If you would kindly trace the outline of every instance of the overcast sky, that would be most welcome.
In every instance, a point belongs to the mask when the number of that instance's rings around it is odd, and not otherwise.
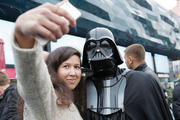
[[[153,0],[155,1],[160,4],[160,5],[166,9],[170,10],[170,9],[174,8],[176,4],[176,0]]]

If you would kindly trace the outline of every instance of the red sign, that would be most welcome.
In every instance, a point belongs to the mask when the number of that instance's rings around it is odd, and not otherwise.
[[[9,79],[15,79],[16,77],[16,72],[14,68],[7,68],[3,69],[0,69],[1,71],[5,72],[8,76]]]
[[[14,68],[6,68],[5,61],[4,48],[4,43],[2,39],[0,39],[0,70],[4,72],[8,75],[9,79],[13,79],[16,78],[16,73]]]
[[[0,39],[0,69],[5,69],[5,61],[4,48],[4,43],[2,39]]]

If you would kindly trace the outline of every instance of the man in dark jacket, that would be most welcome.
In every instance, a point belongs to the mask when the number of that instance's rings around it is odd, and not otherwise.
[[[160,85],[160,81],[156,74],[154,73],[150,67],[146,64],[145,59],[145,51],[144,47],[140,44],[133,44],[129,46],[125,49],[124,53],[125,51],[124,59],[125,57],[125,62],[128,68],[131,69],[138,71],[142,71],[147,73],[153,76],[158,82]]]
[[[87,69],[91,70],[92,72],[91,76],[88,77],[86,81],[87,85],[87,114],[86,119],[89,120],[173,120],[160,87],[156,80],[149,74],[144,72],[136,71],[127,71],[118,67],[118,65],[123,63],[121,56],[116,46],[113,34],[109,29],[103,28],[96,28],[89,31],[86,38],[87,40],[84,46],[83,55],[83,62],[82,66]]]
[[[146,64],[145,59],[145,47],[144,49],[143,45],[139,44],[133,44],[129,46],[125,49],[124,53],[125,51],[124,59],[125,57],[125,62],[128,68],[131,69],[135,70],[136,71],[141,71],[151,75],[157,82],[161,88],[162,91],[164,96],[166,97],[164,93],[163,87],[162,86],[160,82],[160,80],[153,70]]]
[[[0,96],[0,120],[20,120],[20,119],[17,113],[17,103],[18,95],[17,88],[15,84],[14,85],[10,85],[10,80],[9,80],[7,75],[3,72],[0,71],[0,88],[2,92],[2,94]]]

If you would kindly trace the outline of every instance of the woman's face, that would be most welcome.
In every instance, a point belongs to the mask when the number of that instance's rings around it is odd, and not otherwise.
[[[72,56],[61,64],[58,68],[58,77],[64,81],[66,83],[67,87],[71,89],[72,90],[77,86],[80,81],[81,77],[81,73],[80,58],[76,55],[74,55]]]

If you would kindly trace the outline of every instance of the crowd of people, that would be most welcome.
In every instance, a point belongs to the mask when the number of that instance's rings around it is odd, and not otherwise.
[[[99,27],[91,29],[87,34],[83,52],[82,63],[81,60],[81,54],[76,48],[65,46],[67,47],[60,47],[50,53],[44,52],[42,47],[36,39],[37,36],[49,41],[54,41],[54,42],[65,34],[69,32],[69,26],[76,27],[76,21],[66,10],[61,8],[59,3],[55,5],[49,3],[45,3],[24,13],[17,18],[15,28],[11,38],[11,43],[14,55],[17,78],[17,85],[11,85],[7,75],[0,71],[0,85],[4,86],[1,91],[0,106],[0,120],[83,120],[81,119],[88,120],[173,120],[173,115],[171,114],[169,106],[167,102],[158,77],[147,65],[145,61],[145,50],[143,46],[139,44],[134,44],[127,47],[125,51],[125,57],[121,55],[118,49],[112,32],[108,28]],[[179,86],[174,91],[173,107],[173,111],[176,120],[180,119],[179,106]],[[75,89],[80,85],[86,86],[77,90],[85,91],[84,95],[75,95]],[[85,75],[87,75],[84,84],[80,84],[83,72],[81,66],[86,71]],[[124,57],[126,65],[130,69],[119,68],[118,66],[123,63],[122,57]],[[76,104],[77,97],[81,97],[85,98],[84,101],[80,101]]]

